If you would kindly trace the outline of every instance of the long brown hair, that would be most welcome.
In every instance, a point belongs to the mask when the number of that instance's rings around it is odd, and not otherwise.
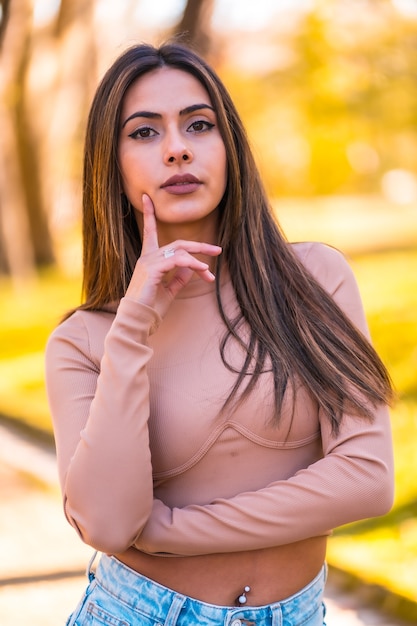
[[[280,413],[285,391],[298,380],[303,383],[331,421],[333,429],[337,433],[343,413],[348,410],[365,417],[371,417],[370,405],[391,401],[392,391],[389,375],[374,349],[296,257],[274,218],[241,121],[227,90],[211,67],[189,48],[177,43],[168,43],[158,48],[148,45],[136,45],[124,52],[107,71],[98,88],[89,115],[85,145],[83,192],[83,291],[86,301],[78,308],[97,311],[112,302],[117,302],[125,293],[141,250],[141,240],[136,221],[122,190],[117,154],[121,107],[124,95],[132,82],[147,72],[165,66],[183,70],[193,75],[206,88],[214,107],[227,155],[228,181],[219,212],[219,244],[224,249],[217,270],[217,295],[219,310],[228,329],[220,346],[224,364],[232,369],[226,358],[226,344],[233,337],[244,346],[247,356],[243,369],[237,372],[237,378],[226,404],[237,398],[242,401],[251,390],[268,364],[273,374],[277,417]],[[239,317],[229,320],[223,309],[220,290],[220,276],[227,266],[240,308]],[[244,320],[250,328],[249,341],[244,341],[239,331]]]

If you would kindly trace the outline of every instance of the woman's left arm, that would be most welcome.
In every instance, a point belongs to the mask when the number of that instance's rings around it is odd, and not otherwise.
[[[154,500],[152,513],[135,546],[142,551],[158,554],[192,555],[258,549],[287,544],[316,536],[329,534],[333,528],[361,519],[382,515],[388,512],[393,503],[393,458],[390,421],[387,406],[375,407],[373,421],[345,414],[338,436],[332,434],[329,419],[321,415],[323,458],[286,480],[278,480],[255,492],[246,492],[229,499],[218,499],[207,505],[195,505],[171,509],[158,500]],[[303,253],[304,261],[312,273],[333,296],[335,300],[364,334],[368,332],[356,282],[350,269],[343,256],[337,251],[319,244],[307,244],[297,253]]]

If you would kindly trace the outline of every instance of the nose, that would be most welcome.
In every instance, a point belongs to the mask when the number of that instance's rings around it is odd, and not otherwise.
[[[178,133],[174,133],[167,136],[164,154],[164,160],[166,164],[178,164],[182,162],[192,161],[193,158],[193,154],[185,138]]]
[[[181,156],[178,157],[173,155],[169,156],[168,161],[170,163],[175,163],[175,162],[183,160],[183,161],[187,161],[191,159],[190,153],[188,151],[184,151]]]

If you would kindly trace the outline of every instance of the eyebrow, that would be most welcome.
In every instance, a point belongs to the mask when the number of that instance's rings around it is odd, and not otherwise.
[[[149,119],[161,119],[163,115],[151,111],[141,110],[143,111],[138,111],[130,115],[122,124],[122,129],[131,120],[135,118],[141,117]],[[194,104],[184,108],[185,109],[180,110],[179,115],[182,116],[204,109],[208,109],[215,112],[214,108],[210,105],[203,103],[197,103],[199,104]]]

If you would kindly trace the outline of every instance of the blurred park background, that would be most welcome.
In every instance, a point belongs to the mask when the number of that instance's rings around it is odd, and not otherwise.
[[[381,586],[406,599],[417,601],[417,0],[257,0],[253,2],[221,0],[0,0],[0,414],[44,438],[52,437],[43,379],[43,353],[46,339],[65,311],[81,302],[80,204],[83,137],[88,107],[98,81],[111,61],[130,44],[140,41],[159,43],[176,33],[183,33],[215,67],[230,91],[243,118],[277,216],[290,240],[322,240],[341,248],[348,257],[358,278],[374,342],[393,376],[398,396],[392,415],[396,462],[396,499],[393,511],[384,518],[352,525],[337,531],[329,544],[329,563],[365,581]]]

